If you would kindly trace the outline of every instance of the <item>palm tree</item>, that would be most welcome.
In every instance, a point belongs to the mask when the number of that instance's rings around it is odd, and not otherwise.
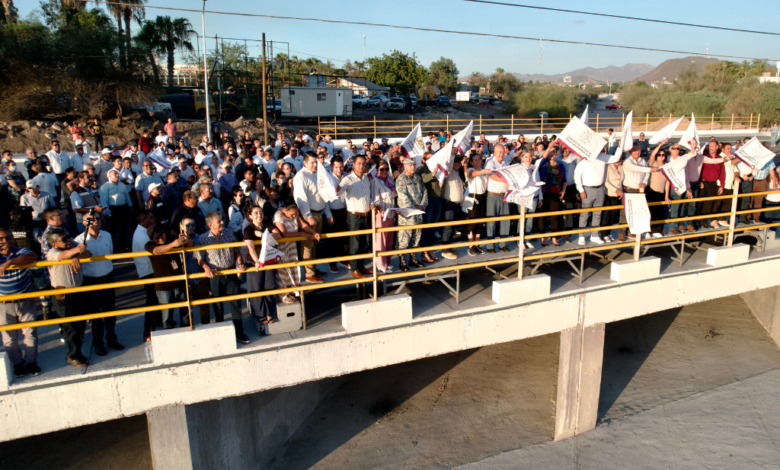
[[[122,12],[124,23],[126,47],[129,55],[131,47],[131,20],[134,19],[140,26],[145,19],[145,9],[143,5],[147,0],[120,0],[126,4],[123,8]],[[128,64],[131,60],[128,56]]]
[[[186,18],[178,18],[172,20],[170,16],[158,16],[155,21],[146,21],[143,25],[139,37],[140,41],[144,43],[154,52],[158,54],[167,54],[167,76],[169,87],[173,82],[174,60],[174,54],[177,49],[182,49],[191,52],[194,48],[189,38],[195,34],[191,24]]]
[[[15,22],[16,17],[18,16],[17,11],[13,3],[13,0],[0,0],[4,9],[5,22],[9,24]]]
[[[750,61],[745,60],[741,63],[740,67],[740,71],[744,74],[744,77],[747,77],[751,67]]]
[[[120,51],[120,64],[123,69],[127,68],[126,57],[126,52],[123,29],[122,12],[124,5],[117,3],[106,4],[107,10],[108,8],[109,13],[113,15],[117,23],[118,33],[119,39],[118,43]]]
[[[311,58],[306,59],[303,61],[303,65],[308,72],[313,73],[317,71],[317,67],[321,64],[320,60],[313,57],[309,57]]]
[[[761,77],[767,70],[767,63],[765,60],[755,59],[752,62],[752,70],[755,75]]]

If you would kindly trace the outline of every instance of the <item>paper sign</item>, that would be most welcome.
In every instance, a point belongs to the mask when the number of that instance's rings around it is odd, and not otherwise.
[[[682,156],[660,167],[660,170],[665,177],[669,180],[672,187],[680,194],[686,193],[687,187],[687,166],[688,156]]]
[[[453,137],[458,144],[458,149],[457,153],[462,155],[466,153],[471,147],[471,136],[473,129],[473,119],[465,129],[461,131]]]
[[[385,211],[384,219],[385,221],[390,213],[394,212],[406,218],[412,217],[412,216],[425,214],[425,212],[421,210],[414,208],[392,208]]]
[[[507,185],[511,190],[518,190],[527,186],[530,180],[531,175],[526,167],[521,164],[516,164],[497,170],[492,171],[491,174],[500,177]]]
[[[691,122],[689,126],[685,132],[679,143],[681,146],[693,152],[693,154],[700,154],[699,149],[701,141],[699,137],[695,122],[695,117],[692,112]],[[689,143],[691,140],[695,141],[695,145],[696,147],[692,149]]]
[[[752,168],[758,170],[762,169],[769,161],[772,161],[775,156],[774,152],[767,148],[754,136],[750,141],[735,152],[736,157]]]
[[[419,123],[404,140],[402,143],[401,148],[406,158],[411,158],[417,156],[421,156],[425,150],[421,128]]]
[[[317,184],[318,192],[326,202],[331,202],[338,199],[338,194],[336,189],[339,184],[339,182],[337,178],[326,170],[324,166],[318,160],[317,165],[317,170],[316,174],[317,178]]]
[[[684,116],[674,122],[666,126],[662,129],[653,135],[648,142],[650,146],[656,145],[662,142],[667,139],[671,139],[672,135],[676,130],[680,123],[684,118]]]
[[[158,171],[168,170],[176,164],[176,162],[172,162],[167,160],[166,156],[159,148],[147,155],[147,158],[157,166]]]
[[[428,159],[425,163],[429,170],[433,173],[436,169],[440,170],[436,174],[436,178],[439,182],[440,185],[444,183],[444,179],[449,175],[449,170],[451,169],[453,161],[453,154],[452,156],[453,147],[456,143],[454,138]]]
[[[563,145],[570,149],[577,156],[588,160],[592,160],[596,159],[607,143],[604,139],[599,137],[595,132],[585,125],[575,116],[567,125],[557,140]]]
[[[650,232],[651,214],[646,199],[645,194],[639,193],[624,193],[624,205],[627,222],[631,233],[637,235],[644,233]]]
[[[584,125],[589,126],[589,122],[588,115],[589,105],[586,105],[586,108],[583,113],[581,118],[580,119]]]
[[[633,111],[630,111],[625,120],[622,132],[621,142],[617,149],[615,153],[616,159],[607,159],[610,160],[619,161],[621,156],[625,152],[629,152],[633,146],[633,134],[632,127]],[[608,163],[612,163],[611,161]]]
[[[508,190],[504,197],[503,201],[505,202],[517,204],[525,207],[530,210],[534,210],[534,196],[537,194],[538,190],[535,186],[530,186],[519,190]]]
[[[270,264],[280,263],[282,260],[282,253],[275,247],[278,243],[267,228],[262,236],[261,252],[259,258],[259,262],[260,268]]]

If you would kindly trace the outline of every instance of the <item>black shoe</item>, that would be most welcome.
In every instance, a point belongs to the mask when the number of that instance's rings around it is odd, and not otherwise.
[[[487,253],[490,254],[494,254],[496,253],[495,249],[491,248],[487,250]]]
[[[476,246],[474,247],[478,255],[479,254],[484,254],[487,252],[479,246]]]
[[[508,252],[507,253],[511,251],[507,246],[505,246],[500,248],[500,251],[504,252]]]
[[[94,350],[96,355],[100,356],[104,356],[107,355],[107,350],[102,346],[94,346]]]
[[[474,247],[470,247],[467,252],[468,255],[471,256],[476,256],[478,253],[475,249]]]
[[[24,363],[19,363],[21,364],[14,365],[14,369],[13,373],[14,377],[18,378],[26,376],[28,372],[27,371]]]
[[[402,272],[408,272],[409,268],[406,261],[405,255],[401,255],[399,259],[399,270]]]
[[[410,265],[416,268],[423,268],[426,266],[418,260],[415,253],[410,255],[409,265]]]
[[[250,342],[249,338],[245,335],[246,334],[241,333],[237,335],[236,336],[236,341],[243,344],[249,344]]]
[[[112,342],[107,342],[107,346],[115,350],[123,350],[124,348],[125,347],[116,341],[110,341]]]
[[[41,372],[41,368],[37,365],[37,362],[31,362],[26,364],[26,368],[27,372],[34,376],[38,376]]]

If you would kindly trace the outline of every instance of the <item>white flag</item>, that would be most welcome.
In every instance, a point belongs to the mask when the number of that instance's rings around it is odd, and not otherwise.
[[[760,170],[770,161],[775,157],[775,153],[767,148],[754,136],[750,141],[735,152],[736,157],[747,165],[756,170]]]
[[[406,158],[413,158],[417,156],[421,156],[425,152],[425,147],[423,141],[423,137],[420,124],[418,124],[402,142],[401,148]]]
[[[691,150],[694,155],[699,154],[700,145],[701,143],[696,126],[694,114],[692,112],[691,122],[680,141],[679,140],[679,144],[689,150]],[[689,141],[695,141],[695,148],[691,148]]]
[[[617,158],[613,161],[619,161],[621,157],[624,152],[629,152],[633,146],[633,135],[632,128],[633,110],[627,116],[624,123],[622,131],[621,143],[616,150],[615,155]]]
[[[682,156],[660,167],[660,170],[665,177],[669,180],[672,187],[681,195],[687,191],[687,162],[690,156]]]
[[[588,111],[589,106],[587,105],[586,104],[586,108],[583,113],[581,118],[580,119],[584,125],[589,126],[589,122],[588,115],[589,109]]]
[[[392,208],[385,211],[383,220],[387,220],[388,216],[393,213],[396,213],[406,218],[411,217],[415,215],[421,215],[426,213],[421,210],[414,208]]]
[[[625,193],[624,204],[625,212],[629,228],[632,234],[638,235],[644,233],[650,232],[651,214],[647,203],[645,194],[639,193]]]
[[[282,253],[275,247],[278,243],[267,228],[262,237],[261,252],[259,258],[259,266],[263,267],[270,264],[280,263],[282,260]]]
[[[331,202],[339,198],[336,189],[339,184],[338,179],[331,173],[326,170],[322,163],[318,161],[317,166],[316,179],[317,177],[317,189],[322,198],[327,202]]]
[[[452,151],[453,153],[453,147],[456,143],[454,138],[439,150],[425,162],[426,165],[432,173],[438,168],[438,172],[435,177],[439,181],[440,185],[444,183],[444,179],[448,176],[452,166],[453,158]]]
[[[461,131],[453,137],[458,145],[458,151],[457,153],[462,155],[466,153],[471,147],[471,135],[473,131],[473,119],[465,129]]]
[[[653,135],[648,141],[649,145],[656,145],[660,143],[666,139],[670,139],[682,120],[684,119],[684,115],[681,118],[670,124],[666,126],[662,129]]]
[[[591,161],[597,158],[607,143],[604,139],[599,137],[595,132],[585,125],[575,116],[567,125],[557,140],[563,145],[570,149],[577,156]]]

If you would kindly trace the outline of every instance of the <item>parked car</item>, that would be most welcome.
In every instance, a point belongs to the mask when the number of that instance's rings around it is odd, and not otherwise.
[[[412,95],[410,96],[411,108],[412,109],[416,109],[418,105],[418,99],[416,96]]]
[[[353,108],[358,107],[365,107],[369,105],[369,98],[359,94],[355,95],[353,95],[352,100],[352,102]]]
[[[403,111],[407,106],[407,102],[400,97],[396,97],[390,99],[387,104],[388,111],[394,110],[395,111]]]
[[[397,98],[399,98],[403,100],[405,104],[405,109],[409,110],[413,110],[416,107],[417,103],[417,99],[408,95],[398,95]]]
[[[381,102],[386,106],[389,99],[384,95],[375,95],[369,99],[368,106],[373,107],[379,106],[380,101]]]
[[[449,97],[443,96],[441,96],[437,98],[436,102],[436,106],[443,107],[449,107],[451,106],[451,102]]]
[[[619,109],[622,107],[618,104],[614,103],[609,105],[608,106],[607,104],[606,109],[615,110]]]
[[[267,105],[267,111],[273,113],[280,113],[281,111],[281,100],[274,100],[274,102]]]

